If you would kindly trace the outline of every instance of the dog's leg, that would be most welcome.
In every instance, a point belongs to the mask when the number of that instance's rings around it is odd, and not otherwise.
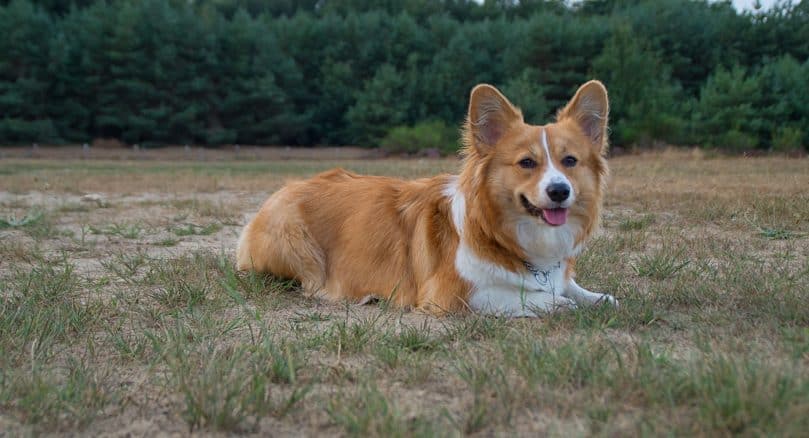
[[[563,296],[567,297],[582,305],[608,304],[618,307],[618,300],[613,296],[608,294],[596,293],[587,290],[581,287],[571,278],[567,282],[563,294]]]
[[[480,291],[475,291],[470,300],[470,307],[477,312],[487,314],[512,317],[536,317],[546,313],[575,308],[577,304],[572,300],[562,296],[544,292],[517,292],[512,290],[496,289],[487,289]]]

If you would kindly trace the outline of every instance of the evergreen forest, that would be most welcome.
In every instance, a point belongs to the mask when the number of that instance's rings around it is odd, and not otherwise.
[[[809,146],[809,2],[782,1],[768,10],[739,12],[728,2],[671,0],[596,0],[580,2],[525,0],[171,0],[0,0],[0,145],[85,143],[101,137],[149,147],[176,144],[215,145],[384,145],[404,153],[438,144],[448,151],[457,146],[457,128],[464,118],[470,88],[481,82],[494,84],[522,109],[527,121],[545,124],[583,82],[595,77],[606,83],[611,99],[611,144],[641,148],[660,143],[742,151],[756,150],[797,151]]]

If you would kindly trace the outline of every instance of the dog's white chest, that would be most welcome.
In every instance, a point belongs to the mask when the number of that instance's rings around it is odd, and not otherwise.
[[[461,242],[455,257],[455,267],[460,276],[473,285],[473,290],[492,288],[510,290],[516,293],[523,292],[544,292],[558,294],[563,291],[565,262],[559,261],[549,264],[534,265],[526,264],[525,269],[518,272],[512,272],[498,265],[479,258],[465,243]]]
[[[564,262],[559,261],[548,265],[540,266],[535,266],[526,262],[525,265],[529,278],[528,282],[530,290],[552,293],[562,293],[564,278],[564,272],[566,267]]]

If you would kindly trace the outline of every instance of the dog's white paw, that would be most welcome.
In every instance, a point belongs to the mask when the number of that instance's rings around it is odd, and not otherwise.
[[[538,302],[526,303],[525,308],[530,316],[535,316],[540,317],[551,313],[568,311],[578,309],[578,304],[573,300],[569,298],[561,296],[552,296],[547,293],[548,297],[545,301]]]
[[[553,310],[558,311],[574,310],[578,308],[578,304],[572,299],[565,297],[559,296],[554,297]]]
[[[619,302],[615,297],[609,294],[599,294],[600,296],[593,303],[593,305],[609,305],[613,307],[620,307]]]

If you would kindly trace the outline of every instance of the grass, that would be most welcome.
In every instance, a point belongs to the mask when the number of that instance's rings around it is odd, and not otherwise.
[[[73,265],[63,258],[59,260],[40,260],[26,269],[19,270],[0,283],[0,287],[3,292],[0,310],[0,344],[4,351],[0,363],[18,364],[27,359],[34,361],[50,357],[58,348],[60,343],[72,341],[75,336],[85,333],[93,322],[98,319],[103,304],[96,302],[91,303],[79,298],[81,281],[75,272]]]
[[[366,173],[419,177],[455,169],[454,161],[414,161],[154,163],[11,161],[0,163],[9,192],[0,217],[0,425],[8,435],[110,435],[138,423],[142,434],[243,434],[383,436],[535,435],[674,436],[801,436],[809,426],[809,251],[808,161],[782,158],[739,159],[722,157],[707,160],[667,153],[613,159],[603,230],[578,259],[577,280],[583,287],[612,293],[622,302],[620,308],[597,307],[550,315],[540,320],[458,315],[436,318],[397,309],[384,302],[366,306],[330,304],[302,297],[297,282],[234,271],[233,248],[244,216],[255,211],[264,196],[286,181],[338,165]],[[65,199],[54,206],[31,203],[23,193],[43,188]],[[102,209],[63,188],[116,194]]]
[[[203,226],[192,224],[186,224],[182,226],[176,227],[172,229],[173,233],[178,236],[188,236],[201,235],[205,236],[210,235],[217,232],[222,229],[222,225],[216,223],[212,223],[207,225]]]
[[[37,245],[28,244],[20,240],[12,239],[5,239],[0,242],[0,258],[8,262],[21,263],[30,263],[43,257]]]
[[[164,308],[173,309],[189,308],[205,302],[213,289],[214,280],[210,268],[210,256],[195,254],[188,257],[170,260],[161,260],[151,266],[151,270],[144,282],[152,286],[148,295],[157,304]]]
[[[42,220],[44,215],[41,211],[32,210],[34,211],[30,211],[23,216],[19,218],[14,216],[10,216],[0,220],[0,228],[18,228],[30,226]]]
[[[115,236],[127,239],[138,239],[147,231],[141,223],[122,223],[114,223],[104,227],[90,227],[90,232],[93,234],[111,236]]]
[[[71,357],[63,370],[43,370],[36,366],[29,370],[0,371],[0,406],[4,407],[26,422],[52,428],[61,427],[81,429],[100,415],[103,408],[115,399],[116,393],[108,384],[104,375],[99,375],[95,366]]]
[[[15,229],[23,231],[33,238],[39,239],[53,238],[59,236],[59,230],[57,229],[51,216],[40,209],[35,208],[26,212],[20,216],[10,215],[0,219],[0,230],[7,229]]]
[[[306,387],[296,387],[287,394],[275,394],[283,392],[277,385],[289,385],[295,382],[296,359],[290,351],[278,347],[267,340],[257,345],[224,349],[208,346],[200,351],[177,350],[167,358],[170,376],[168,387],[182,395],[184,403],[182,415],[192,429],[203,427],[224,430],[245,431],[257,428],[248,417],[258,418],[268,415],[282,417],[304,397],[307,391]]]
[[[618,229],[622,231],[635,231],[642,230],[646,228],[650,225],[654,223],[655,219],[654,215],[647,214],[637,218],[628,218],[621,221],[618,225]]]
[[[633,268],[638,276],[653,278],[659,280],[665,280],[673,277],[690,264],[690,260],[684,257],[683,251],[678,251],[664,248],[656,252],[639,256],[635,263],[633,264]]]
[[[141,250],[127,251],[117,252],[98,262],[111,274],[117,277],[121,280],[128,283],[132,283],[136,282],[136,277],[141,269],[148,263],[148,255]]]
[[[393,346],[404,350],[413,352],[420,351],[431,351],[440,347],[440,343],[438,339],[434,338],[431,334],[428,326],[424,322],[421,326],[417,325],[403,327],[400,332],[393,337],[390,342]]]
[[[802,237],[803,233],[798,233],[787,229],[775,228],[761,228],[759,232],[759,236],[772,240],[788,240],[797,238]]]
[[[191,199],[179,199],[171,202],[171,206],[179,210],[195,214],[200,217],[213,219],[228,225],[239,225],[238,219],[234,214],[232,206],[222,201],[215,202],[193,198]],[[214,231],[222,228],[220,227]]]
[[[338,394],[330,400],[327,406],[327,411],[332,421],[337,425],[343,428],[347,435],[359,437],[370,436],[401,437],[418,436],[433,436],[438,434],[439,430],[431,423],[420,418],[409,419],[398,407],[375,386],[368,384],[352,394]]]

